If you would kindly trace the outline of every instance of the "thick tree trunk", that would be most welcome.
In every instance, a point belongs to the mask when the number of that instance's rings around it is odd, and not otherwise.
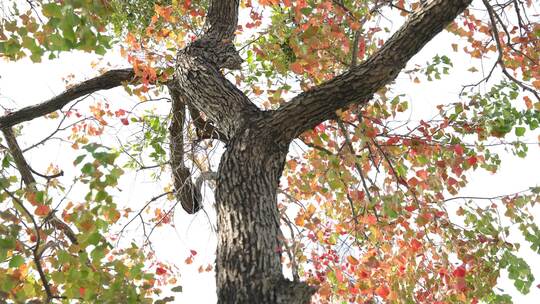
[[[408,21],[370,58],[347,72],[296,96],[275,111],[262,112],[239,89],[221,74],[221,68],[239,69],[241,60],[232,43],[237,25],[239,0],[211,0],[205,27],[205,34],[178,53],[175,80],[168,86],[181,103],[175,103],[175,117],[185,117],[184,104],[189,107],[194,119],[201,113],[212,123],[211,131],[203,132],[205,128],[198,124],[201,134],[211,138],[215,132],[220,140],[227,139],[227,147],[219,167],[216,197],[218,220],[217,283],[218,303],[308,303],[314,290],[302,282],[291,282],[283,278],[282,272],[279,233],[280,221],[276,198],[278,186],[289,144],[299,134],[334,116],[336,110],[344,109],[351,103],[363,102],[378,90],[392,81],[411,58],[470,4],[473,0],[431,0],[419,11],[411,15]],[[111,71],[84,82],[45,102],[0,117],[0,130],[58,110],[76,98],[101,90],[115,87],[134,78],[133,69]],[[183,164],[181,118],[172,125],[171,138],[180,141],[170,144],[176,189],[181,188],[184,181],[192,183]],[[199,205],[191,200],[199,197],[187,188],[178,194],[187,212],[199,210]]]
[[[289,281],[283,278],[280,257],[281,246],[280,233],[280,218],[277,206],[276,195],[280,177],[282,173],[289,145],[277,145],[272,135],[259,128],[255,129],[248,128],[230,140],[226,151],[221,160],[216,194],[217,208],[218,241],[217,260],[217,286],[219,303],[291,303],[308,303],[313,290],[303,283]]]
[[[220,69],[224,68],[235,69],[240,67],[240,59],[231,42],[237,18],[238,0],[214,0],[208,15],[206,34],[178,53],[175,80],[169,87],[193,109],[202,112],[227,140],[227,147],[219,165],[216,195],[218,242],[216,267],[217,277],[218,303],[226,304],[235,303],[309,303],[314,290],[304,283],[287,281],[283,276],[281,261],[280,218],[277,206],[277,191],[289,144],[296,136],[333,116],[336,110],[344,108],[352,103],[364,102],[371,95],[394,79],[410,58],[470,4],[471,0],[433,0],[423,10],[412,15],[408,22],[390,38],[382,48],[369,59],[345,73],[304,93],[298,95],[275,111],[261,111],[234,85],[223,76]]]

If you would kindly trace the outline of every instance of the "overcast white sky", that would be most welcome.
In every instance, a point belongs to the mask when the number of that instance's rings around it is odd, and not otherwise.
[[[181,270],[180,285],[184,286],[184,292],[177,295],[177,303],[215,303],[216,299],[214,277],[213,273],[197,273],[198,265],[213,264],[216,239],[210,228],[209,220],[202,212],[195,216],[190,216],[178,211],[175,215],[176,230],[171,228],[157,229],[152,238],[153,245],[160,259],[176,263]],[[25,60],[15,63],[0,62],[0,105],[12,109],[16,109],[43,101],[65,89],[62,78],[71,73],[80,81],[96,75],[89,63],[96,57],[86,54],[77,53],[62,55],[61,59],[35,64]],[[436,54],[451,56],[454,66],[450,74],[443,77],[442,81],[424,82],[418,85],[411,85],[407,75],[399,75],[395,92],[404,93],[410,101],[411,119],[429,119],[435,112],[435,105],[457,101],[457,96],[464,81],[471,82],[482,78],[480,73],[474,74],[466,71],[473,64],[480,69],[479,62],[472,62],[466,57],[457,58],[452,53],[449,41],[456,38],[442,33],[412,60],[409,67],[416,63],[423,65]],[[523,190],[530,186],[540,185],[540,148],[536,145],[531,145],[528,157],[524,159],[504,156],[502,167],[496,175],[479,171],[469,176],[470,184],[460,195],[489,196],[512,193]],[[69,174],[72,161],[79,153],[60,145],[55,142],[36,149],[27,155],[32,167],[42,170],[52,163],[58,164]],[[155,195],[163,192],[163,185],[150,182],[142,171],[120,186],[123,190],[119,203],[132,204],[139,207]],[[519,294],[508,280],[501,278],[499,286],[514,296],[514,303],[538,303],[540,290],[534,286],[540,283],[540,258],[525,247],[523,254],[534,271],[536,279],[530,294],[524,296]],[[26,124],[20,144],[26,146],[39,140],[53,130],[52,122],[39,119]],[[120,88],[100,93],[95,98],[107,98],[115,108],[133,104]],[[199,252],[194,264],[185,266],[184,261],[192,248]],[[162,102],[153,104],[165,113],[169,110],[169,104]],[[210,200],[206,204],[211,221],[215,222]],[[212,201],[211,193],[207,193],[206,197]]]

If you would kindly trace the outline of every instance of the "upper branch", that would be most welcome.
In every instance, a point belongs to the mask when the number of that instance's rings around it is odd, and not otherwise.
[[[131,81],[134,77],[134,73],[132,69],[121,69],[117,70],[112,70],[94,78],[85,81],[68,89],[62,93],[46,101],[39,104],[26,107],[0,117],[0,129],[11,127],[22,122],[31,120],[35,118],[40,117],[58,110],[63,107],[71,101],[88,94],[101,90],[110,89],[121,85],[125,81]]]
[[[313,88],[296,96],[289,102],[283,105],[273,113],[271,124],[276,126],[283,139],[289,141],[295,138],[301,133],[334,116],[336,110],[341,109],[354,102],[366,102],[376,92],[385,85],[394,80],[409,60],[417,53],[435,36],[440,32],[470,4],[473,0],[433,0],[423,9],[411,15],[407,21],[379,50],[363,63],[338,76],[327,82]]]
[[[208,27],[207,34],[218,37],[221,39],[227,39],[232,40],[234,37],[234,33],[236,29],[238,21],[238,14],[239,0],[212,0],[210,6],[206,21]]]

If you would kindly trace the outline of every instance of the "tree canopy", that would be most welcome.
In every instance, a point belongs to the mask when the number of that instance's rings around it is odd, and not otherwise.
[[[536,289],[532,263],[519,254],[523,246],[540,255],[539,180],[524,180],[522,192],[500,193],[495,189],[482,189],[483,196],[459,195],[480,170],[497,174],[504,158],[524,158],[540,141],[540,10],[533,0],[31,0],[0,3],[0,58],[17,63],[60,60],[68,53],[94,55],[93,76],[82,81],[75,68],[65,79],[65,90],[22,108],[3,101],[17,96],[2,96],[0,159],[0,300],[10,303],[168,303],[182,292],[180,264],[196,264],[201,272],[215,272],[218,303],[512,303],[512,296],[494,287],[506,273],[520,294]],[[161,260],[151,241],[161,229],[174,227],[178,213],[207,217],[217,231],[216,263],[198,265],[196,249],[174,262]],[[454,96],[425,96],[412,100],[406,96],[427,82],[445,83],[453,72],[468,75],[453,90]],[[407,63],[439,34],[449,38],[432,58],[421,58],[425,65]],[[145,198],[126,195],[126,184],[141,175],[154,186]],[[43,152],[50,146],[62,147],[67,157],[55,160]],[[122,90],[122,101],[99,94],[115,87]],[[411,120],[412,107],[426,109],[427,116]],[[21,90],[32,90],[32,84],[21,79]],[[469,62],[467,67],[457,67],[456,61]]]

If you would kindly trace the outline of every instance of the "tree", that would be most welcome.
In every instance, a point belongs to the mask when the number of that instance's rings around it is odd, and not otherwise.
[[[457,210],[458,224],[445,206],[468,181],[464,172],[479,168],[495,172],[500,162],[498,156],[488,149],[487,142],[515,134],[514,153],[524,156],[528,146],[520,140],[527,128],[534,131],[540,122],[539,25],[527,17],[533,1],[482,2],[486,20],[467,9],[473,0],[391,1],[270,0],[152,1],[37,1],[5,7],[0,32],[0,52],[8,60],[54,58],[62,52],[77,50],[106,54],[116,43],[132,67],[109,70],[39,104],[7,112],[0,120],[5,140],[1,185],[0,296],[10,301],[42,300],[48,302],[78,299],[93,302],[151,302],[160,292],[159,284],[171,278],[174,269],[146,255],[152,249],[132,244],[125,248],[113,248],[108,232],[124,213],[142,217],[142,211],[155,201],[172,195],[188,214],[200,212],[202,206],[201,183],[215,181],[217,228],[216,278],[219,303],[307,303],[311,300],[325,302],[335,298],[357,302],[420,302],[424,303],[507,302],[509,297],[493,290],[502,269],[507,269],[520,292],[528,292],[534,279],[526,261],[516,255],[519,245],[506,240],[510,226],[518,227],[533,250],[540,253],[540,233],[530,210],[538,199],[538,187],[514,195],[492,198],[488,205],[466,202]],[[466,40],[462,51],[456,42],[451,47],[474,58],[498,56],[484,83],[498,70],[506,77],[488,91],[464,91],[457,103],[440,106],[439,120],[427,120],[405,133],[389,124],[408,104],[388,90],[407,62],[444,29]],[[95,92],[120,86],[144,100],[156,92],[170,95],[171,114],[165,118],[149,113],[137,116],[133,110],[111,109],[109,104],[92,104],[90,117],[73,122],[72,147],[85,152],[73,161],[80,169],[74,184],[88,191],[81,203],[63,202],[70,188],[58,181],[63,172],[53,167],[47,175],[35,172],[25,158],[12,127],[39,117],[60,118],[59,132],[64,120],[81,116],[75,101]],[[173,188],[150,200],[139,212],[119,207],[114,195],[121,177],[131,170],[163,168],[171,166]],[[146,141],[112,148],[88,140],[100,135],[114,117],[123,125],[140,126]],[[186,151],[187,140],[208,148],[215,141],[225,143],[217,172],[210,172],[197,153]],[[446,74],[452,64],[448,56],[437,56],[426,66],[406,71],[416,83],[423,73],[430,79]],[[388,38],[380,34],[375,17],[398,12],[408,20]],[[247,68],[234,43],[239,32],[263,27],[265,31],[246,43]],[[299,140],[310,149],[303,158],[287,158],[292,141]],[[286,239],[280,228],[282,221],[292,229],[302,229],[308,240]],[[297,211],[293,222],[287,216],[295,209],[277,197],[280,193],[289,201],[303,201],[308,206]],[[171,211],[155,210],[154,226],[170,223]],[[242,27],[238,26],[239,6],[250,12],[250,20]],[[293,271],[293,281],[286,279],[281,268],[285,258]],[[294,75],[302,92],[284,101],[295,89],[290,83]],[[257,104],[245,91],[266,97],[267,103]],[[306,252],[310,243],[322,245],[322,251]],[[157,166],[145,166],[139,159],[156,161]],[[502,209],[509,223],[497,220]],[[194,183],[190,165],[199,169]],[[350,250],[339,249],[339,243],[349,243]],[[235,79],[224,74],[226,70],[235,71]],[[164,152],[168,132],[170,153]],[[518,97],[524,100],[524,107],[516,105]]]

